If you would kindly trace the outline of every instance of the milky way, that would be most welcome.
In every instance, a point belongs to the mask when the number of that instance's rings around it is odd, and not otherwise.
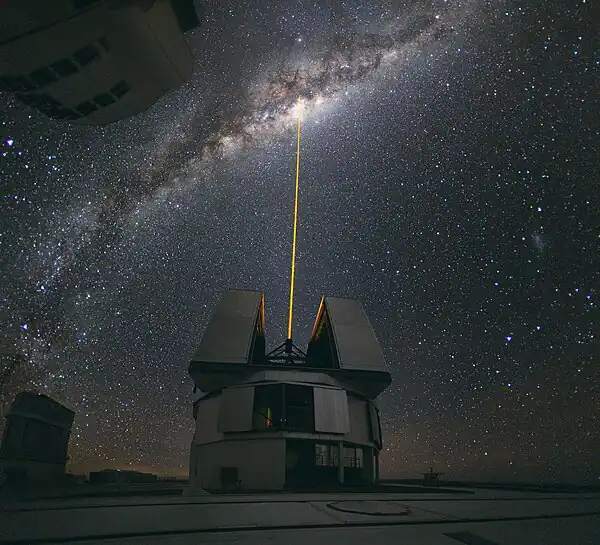
[[[239,94],[236,107],[227,109],[208,120],[205,111],[192,117],[187,134],[168,144],[153,158],[124,192],[112,194],[105,204],[101,214],[101,223],[115,225],[121,217],[165,187],[193,177],[204,162],[223,159],[234,150],[249,147],[258,140],[274,137],[294,124],[297,101],[302,100],[305,111],[310,112],[325,102],[334,99],[350,87],[366,83],[386,70],[398,70],[414,51],[419,51],[430,43],[443,40],[454,31],[457,14],[452,11],[441,16],[436,10],[423,13],[423,7],[418,5],[418,10],[404,12],[381,33],[359,33],[349,30],[333,39],[331,48],[321,53],[321,57],[305,59],[301,67],[283,67],[252,90],[244,90]],[[467,8],[460,8],[459,13],[463,18]],[[191,154],[193,158],[184,161]]]

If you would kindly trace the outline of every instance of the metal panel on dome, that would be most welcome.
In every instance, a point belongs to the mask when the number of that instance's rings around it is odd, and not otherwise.
[[[251,430],[252,426],[253,407],[254,397],[254,386],[246,386],[242,387],[226,388],[221,392],[218,426],[218,432],[239,432]]]
[[[264,337],[264,301],[263,294],[257,291],[229,290],[223,296],[214,312],[203,336],[198,350],[192,360],[204,363],[222,363],[245,364],[250,363],[255,342],[258,336]]]
[[[346,434],[349,430],[349,415],[347,395],[346,390],[335,388],[313,387],[314,405],[315,431],[327,433]]]
[[[382,445],[381,428],[380,422],[379,412],[375,405],[371,402],[369,402],[369,411],[371,431],[371,435],[372,439],[380,449]]]
[[[367,316],[360,302],[356,300],[332,297],[324,297],[324,303],[325,311],[328,316],[334,338],[340,369],[388,372],[382,350]]]

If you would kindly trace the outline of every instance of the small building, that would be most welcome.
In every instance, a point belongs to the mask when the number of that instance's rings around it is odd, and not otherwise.
[[[65,477],[68,445],[74,416],[74,412],[45,395],[27,391],[20,393],[16,396],[6,417],[6,423],[0,448],[0,469],[6,476],[8,483],[21,484],[48,484],[60,481]]]
[[[3,4],[0,22],[0,92],[11,92],[18,100],[50,117],[80,124],[104,125],[136,114],[147,109],[169,91],[179,86],[192,76],[193,57],[183,33],[200,25],[193,0],[135,0],[120,2],[105,0],[10,0]]]
[[[378,480],[378,460],[382,442],[379,413],[375,400],[391,381],[381,349],[361,303],[354,300],[332,297],[322,297],[306,353],[289,341],[268,354],[265,350],[264,298],[261,292],[230,290],[224,294],[208,325],[196,354],[190,362],[189,372],[196,386],[204,394],[194,403],[193,412],[196,424],[190,455],[190,489],[274,489],[372,483]]]
[[[94,484],[120,484],[143,483],[157,482],[157,475],[149,473],[135,471],[131,470],[109,469],[105,469],[103,470],[89,473],[89,483]]]
[[[428,472],[422,473],[423,477],[423,486],[439,486],[440,482],[439,478],[444,472],[434,472],[432,467],[430,467]]]

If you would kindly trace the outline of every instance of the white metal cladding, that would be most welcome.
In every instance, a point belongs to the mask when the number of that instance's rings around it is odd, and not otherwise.
[[[208,443],[219,440],[223,438],[222,434],[218,431],[221,396],[216,395],[214,396],[208,396],[200,401],[197,408],[196,423],[193,443],[199,444]]]
[[[345,440],[358,443],[368,443],[372,441],[370,430],[370,416],[368,408],[368,402],[361,398],[347,394],[348,402],[350,426],[349,433],[346,435]]]
[[[282,370],[270,369],[254,373],[237,384],[252,384],[272,382],[307,385],[320,384],[324,386],[337,387],[343,387],[338,381],[323,373],[319,373],[307,371],[287,370]]]
[[[369,409],[370,419],[372,438],[377,445],[381,446],[382,442],[380,424],[379,414],[377,408],[372,404],[374,403],[369,403]]]
[[[350,369],[388,372],[383,354],[378,341],[366,314],[359,301],[349,299],[330,297],[325,297],[326,308],[333,332],[341,369]]]
[[[254,395],[254,386],[245,386],[243,387],[224,388],[221,394],[218,427],[218,432],[238,432],[251,430],[252,426],[252,422]]]
[[[259,317],[262,293],[253,291],[229,290],[223,296],[213,314],[201,341],[199,348],[192,361],[247,364],[249,360],[255,329],[256,321]]]
[[[313,387],[314,399],[315,431],[320,432],[343,434],[349,433],[349,416],[347,394],[345,390],[336,388]]]

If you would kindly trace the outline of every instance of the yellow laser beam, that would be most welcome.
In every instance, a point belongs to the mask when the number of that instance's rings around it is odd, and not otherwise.
[[[299,176],[300,158],[301,124],[302,102],[299,98],[298,105],[297,134],[296,167],[295,182],[295,194],[294,209],[293,228],[292,251],[290,285],[289,305],[288,324],[288,339],[292,340],[293,306],[293,302],[295,278],[295,271],[297,236],[298,205],[299,203]]]

